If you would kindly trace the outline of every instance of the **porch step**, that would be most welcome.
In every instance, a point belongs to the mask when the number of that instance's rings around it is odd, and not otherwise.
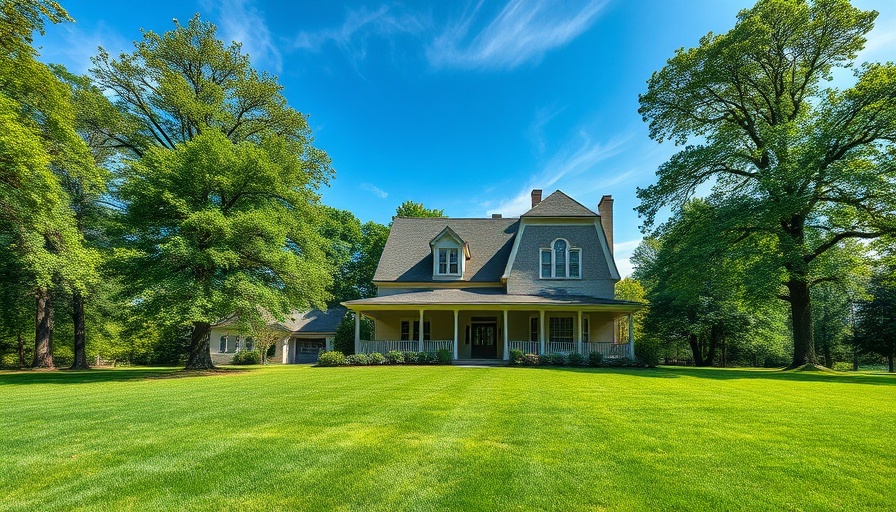
[[[460,359],[452,362],[453,366],[480,367],[494,367],[505,366],[509,363],[500,359]]]

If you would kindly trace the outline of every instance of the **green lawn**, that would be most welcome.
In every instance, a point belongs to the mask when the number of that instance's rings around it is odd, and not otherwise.
[[[0,510],[134,509],[223,510],[430,510],[582,509],[601,510],[896,510],[896,378],[891,376],[710,369],[605,370],[433,367],[323,368],[276,366],[220,375],[183,375],[171,369],[128,369],[79,372],[0,372]]]

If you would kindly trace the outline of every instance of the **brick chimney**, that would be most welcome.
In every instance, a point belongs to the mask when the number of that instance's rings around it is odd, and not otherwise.
[[[611,256],[614,252],[613,239],[613,199],[611,195],[603,195],[598,205],[598,212],[600,216],[601,225],[608,243]]]
[[[534,207],[541,202],[542,198],[542,190],[540,189],[533,189],[531,193],[531,206]]]

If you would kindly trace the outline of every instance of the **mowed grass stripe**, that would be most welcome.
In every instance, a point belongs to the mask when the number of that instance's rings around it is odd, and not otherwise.
[[[0,373],[0,485],[1,510],[215,510],[333,509],[338,510],[518,509],[697,510],[896,510],[896,465],[891,456],[896,430],[896,378],[884,375],[838,375],[751,370],[664,368],[653,370],[422,367],[316,368],[305,366],[274,366],[212,375],[185,375],[173,369],[126,369],[50,373],[28,372]]]

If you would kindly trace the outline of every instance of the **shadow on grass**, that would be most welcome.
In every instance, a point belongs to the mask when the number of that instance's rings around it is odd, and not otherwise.
[[[546,371],[626,375],[636,377],[661,378],[670,378],[689,377],[716,380],[754,379],[802,382],[842,382],[862,384],[896,385],[896,374],[879,373],[873,374],[866,373],[806,371],[789,371],[781,369],[751,368],[706,368],[675,366],[663,366],[655,368],[573,367],[545,366],[509,366],[513,368],[525,368]]]
[[[101,368],[86,370],[32,370],[0,371],[0,385],[7,384],[73,384],[134,381],[147,380],[197,377],[222,376],[241,374],[250,371],[246,369],[217,368],[213,370],[188,370],[177,368],[129,367],[131,368]]]

